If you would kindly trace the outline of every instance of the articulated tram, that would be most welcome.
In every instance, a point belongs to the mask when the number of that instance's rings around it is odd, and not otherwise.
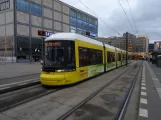
[[[122,66],[125,65],[126,53],[126,51],[120,49],[89,38],[75,33],[56,33],[58,34],[54,34],[49,37],[45,39],[45,49],[44,58],[41,75],[40,76],[40,80],[43,85],[55,86],[62,85],[66,85],[78,82],[94,76],[105,72]],[[131,59],[129,54],[129,60]]]

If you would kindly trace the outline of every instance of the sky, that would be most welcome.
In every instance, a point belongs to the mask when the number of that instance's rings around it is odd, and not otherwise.
[[[118,33],[122,34],[126,32],[134,33],[138,35],[145,35],[149,37],[150,41],[151,42],[161,40],[161,0],[120,0],[120,2],[123,7],[125,11],[125,13],[124,12],[121,7],[118,0],[60,0],[66,3],[84,11],[97,17],[98,17],[98,36],[103,37],[115,36],[119,36]],[[130,12],[130,10],[128,4],[129,1],[129,3],[136,26],[136,29]],[[81,1],[91,10],[89,10],[79,1]],[[130,24],[128,21],[125,15],[126,12],[127,16],[130,22]],[[112,29],[114,27],[115,31]],[[95,13],[97,14],[95,16],[94,12]],[[135,32],[138,30],[138,33]],[[90,12],[93,11],[94,13]]]

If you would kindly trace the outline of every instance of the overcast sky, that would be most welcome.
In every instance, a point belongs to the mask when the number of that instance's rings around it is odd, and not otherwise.
[[[128,5],[127,0],[120,0],[121,3],[130,21],[133,26],[133,30],[131,27],[118,1],[119,0],[80,0],[86,5],[102,19],[107,22],[105,23],[98,18],[99,22],[99,36],[118,36],[118,34],[110,28],[107,24],[108,24],[121,34],[125,33],[127,31],[131,33],[137,32],[136,31],[130,12]],[[148,35],[148,36],[151,41],[151,42],[155,40],[161,40],[161,0],[128,0],[132,11],[139,34],[144,34]],[[79,0],[60,0],[75,7],[95,16],[95,15],[88,10]]]

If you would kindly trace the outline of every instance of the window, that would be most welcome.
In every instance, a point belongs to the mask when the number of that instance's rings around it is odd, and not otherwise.
[[[68,52],[67,57],[67,68],[75,68],[75,46],[73,40],[72,42],[68,42],[68,46],[67,44],[68,48],[67,47],[68,51],[67,54]]]
[[[82,22],[82,29],[87,30],[88,28],[88,23],[86,22]]]
[[[42,7],[39,5],[35,3],[31,3],[31,14],[37,16],[42,16]]]
[[[100,50],[93,49],[89,48],[79,47],[79,65],[80,67],[92,65],[101,64],[103,63],[102,58],[102,51]]]
[[[82,28],[82,21],[81,20],[77,20],[77,26],[78,28]]]
[[[23,37],[17,36],[17,56],[29,56],[30,48],[30,42],[28,37]]]
[[[71,8],[70,13],[71,16],[76,18],[76,11],[72,9]]]
[[[75,46],[74,41],[65,41],[61,40],[63,41],[49,41],[45,42],[45,59],[44,64],[45,64],[43,69],[46,71],[48,70],[51,71],[59,70],[61,69],[66,70],[75,69]]]
[[[89,23],[91,23],[91,17],[89,17],[88,20]]]
[[[64,60],[64,43],[62,42],[57,42],[53,41],[55,42],[51,41],[53,42],[46,42],[45,45],[45,66],[50,67],[48,66],[60,67],[64,67],[64,63],[65,65]]]
[[[42,16],[42,9],[41,5],[39,5],[35,3],[32,2],[30,5],[28,0],[16,0],[16,9],[23,12],[30,13],[30,6],[31,8],[31,14],[34,15],[38,16]]]
[[[86,19],[87,22],[89,22],[89,16],[87,16]]]
[[[94,24],[92,27],[92,31],[96,33],[97,32],[97,28]]]
[[[85,14],[83,14],[83,20],[86,21],[87,21],[87,18]]]
[[[70,26],[70,32],[75,33],[76,31],[76,27]]]
[[[76,31],[78,34],[82,34],[81,33],[82,30],[79,28],[77,28]]]
[[[89,34],[93,37],[97,36],[96,35],[96,34],[92,32]]]
[[[126,55],[124,53],[123,55],[123,60],[127,59],[126,58]]]
[[[75,28],[76,24],[76,18],[70,17],[70,22],[71,26],[74,26]]]
[[[16,0],[16,9],[23,12],[29,13],[29,2],[26,0]]]
[[[94,25],[97,25],[97,20],[94,20]]]
[[[118,53],[118,61],[121,61],[121,55],[122,54]]]
[[[107,52],[107,57],[108,63],[113,62],[115,62],[115,53],[113,52]]]
[[[82,13],[78,12],[77,13],[77,19],[81,19],[81,15],[80,14]]]
[[[32,53],[33,56],[39,55],[40,57],[42,54],[42,39],[33,38],[31,39]]]

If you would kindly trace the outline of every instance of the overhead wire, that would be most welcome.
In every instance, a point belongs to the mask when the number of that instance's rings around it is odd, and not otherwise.
[[[126,13],[126,12],[123,7],[120,1],[121,0],[118,0],[119,3],[127,19],[131,27],[134,31],[134,35],[135,33],[135,31]]]
[[[113,27],[106,23],[106,21],[105,21],[101,18],[94,12],[86,5],[80,0],[77,0],[82,4],[90,11],[97,17],[101,20],[109,27],[119,35],[122,36],[119,32],[114,29]]]
[[[134,24],[136,31],[138,34],[138,30],[136,26],[135,20],[133,16],[131,8],[128,0],[127,1],[130,11]]]

